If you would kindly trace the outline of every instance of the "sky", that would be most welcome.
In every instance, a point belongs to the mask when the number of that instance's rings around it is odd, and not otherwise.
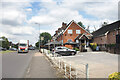
[[[33,45],[38,41],[39,33],[39,26],[40,28],[40,33],[45,32],[49,32],[52,36],[55,32],[55,30],[56,30],[62,26],[62,22],[68,23],[73,20],[78,23],[80,20],[87,29],[88,25],[91,32],[95,30],[95,28],[98,29],[100,28],[102,23],[105,22],[106,22],[109,24],[114,22],[118,20],[118,0],[76,0],[20,0],[22,1],[16,0],[1,0],[0,5],[0,37],[3,36],[7,37],[9,41],[11,41],[14,43],[20,42],[18,41],[22,39],[28,40],[31,42],[29,43]],[[40,23],[38,24],[35,23]]]

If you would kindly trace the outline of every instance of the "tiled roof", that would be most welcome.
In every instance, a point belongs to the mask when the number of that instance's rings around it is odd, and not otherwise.
[[[105,26],[104,26],[92,33],[93,37],[102,36],[100,35],[105,35],[106,32],[114,30],[119,28],[120,26],[120,20],[118,21],[117,21],[111,24],[109,24]]]
[[[84,34],[80,34],[74,39],[77,40],[78,40],[80,37],[85,36],[89,39],[90,38],[86,35]]]

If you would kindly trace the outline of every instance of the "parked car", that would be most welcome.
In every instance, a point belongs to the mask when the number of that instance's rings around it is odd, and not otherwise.
[[[33,47],[29,47],[29,50],[35,50],[35,48]]]
[[[53,48],[53,53],[57,53],[63,56],[68,55],[75,55],[76,53],[76,51],[68,48],[66,47],[55,47],[55,51]]]
[[[3,51],[4,51],[8,50],[5,48],[0,49]]]
[[[0,51],[2,51],[2,47],[0,47]]]
[[[17,49],[15,48],[10,48],[9,50],[13,51],[17,51]]]

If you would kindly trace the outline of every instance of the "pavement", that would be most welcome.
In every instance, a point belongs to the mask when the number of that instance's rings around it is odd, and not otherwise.
[[[6,53],[2,54],[2,78],[23,78],[24,76],[24,74],[27,68],[31,61],[34,54],[35,52],[36,54],[37,50],[32,50],[34,51],[29,51],[29,53],[19,53],[18,55],[17,51],[15,52]]]
[[[50,63],[43,54],[42,54],[38,52],[36,53],[35,54],[32,59],[31,64],[30,64],[25,76],[25,78],[57,78],[56,71]]]
[[[108,78],[109,74],[112,74],[114,72],[118,72],[119,67],[118,64],[119,63],[118,59],[119,61],[118,56],[120,56],[116,54],[112,54],[107,52],[81,52],[79,53],[74,56],[62,56],[61,59],[63,59],[66,63],[70,64],[75,68],[79,71],[78,72],[82,70],[83,71],[85,72],[85,65],[82,64],[87,64],[88,62],[89,70],[89,78]],[[80,77],[85,78],[85,73],[84,76],[84,77],[83,76],[83,75],[82,72],[80,75],[82,75],[82,76],[80,76]]]

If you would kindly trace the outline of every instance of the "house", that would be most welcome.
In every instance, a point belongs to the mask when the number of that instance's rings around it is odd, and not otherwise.
[[[56,29],[54,36],[53,36],[56,41],[60,42],[61,41],[62,42],[62,46],[64,46],[72,49],[74,46],[74,44],[78,44],[85,43],[85,44],[89,43],[89,40],[92,35],[93,34],[91,34],[86,30],[83,28],[73,20],[68,24],[63,22],[62,25],[62,26],[60,29],[59,27],[57,31]]]
[[[92,33],[93,37],[93,42],[98,44],[100,46],[101,50],[105,50],[108,48],[105,46],[109,45],[118,44],[116,45],[120,44],[120,20],[115,22],[102,27],[94,32]]]

